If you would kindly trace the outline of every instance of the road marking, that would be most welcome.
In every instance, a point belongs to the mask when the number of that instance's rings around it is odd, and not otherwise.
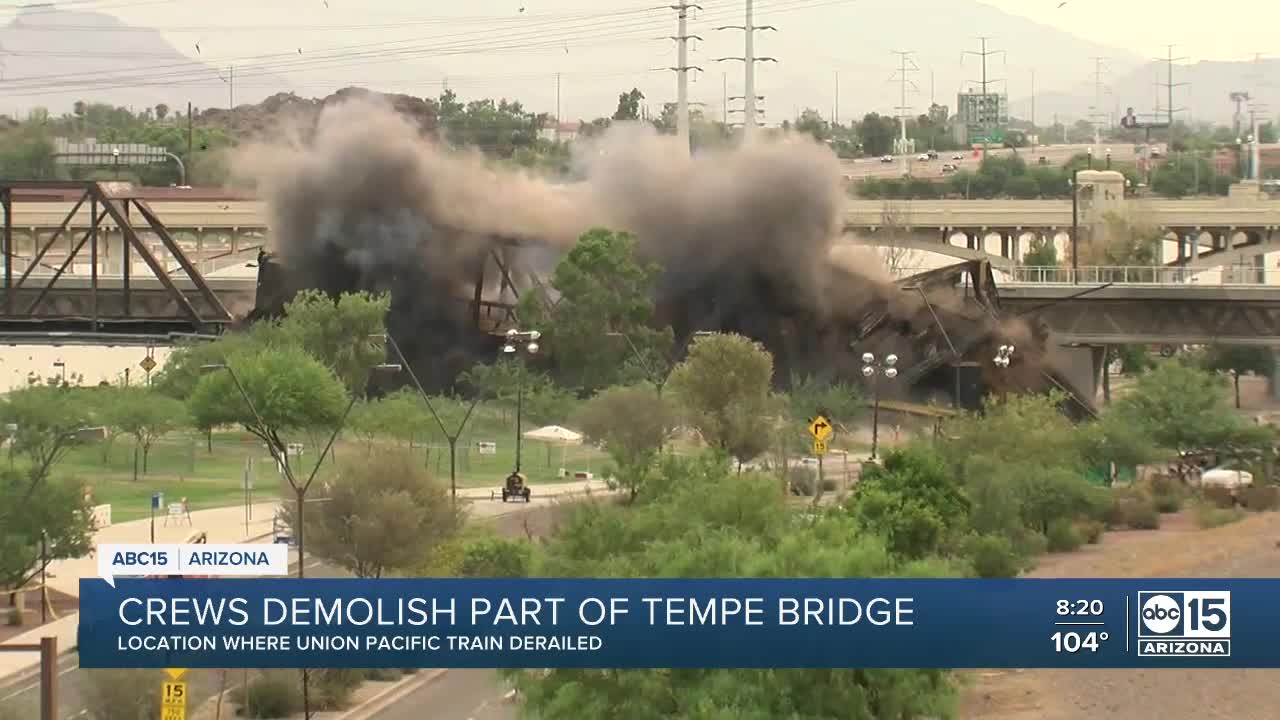
[[[0,703],[7,701],[40,687],[40,682],[38,681],[0,698]],[[74,671],[79,669],[78,663],[73,666],[60,671],[57,675],[60,677]]]

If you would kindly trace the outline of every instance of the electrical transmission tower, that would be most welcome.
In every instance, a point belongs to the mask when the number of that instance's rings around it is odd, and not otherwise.
[[[687,25],[688,12],[691,8],[702,9],[698,5],[689,3],[685,0],[681,0],[670,8],[677,11],[677,35],[670,38],[676,41],[678,50],[678,61],[676,67],[671,68],[677,75],[677,135],[686,151],[689,147],[690,127],[688,93],[688,74],[690,70],[700,70],[702,68],[688,65],[688,40],[692,38],[701,40],[701,36],[689,35]]]
[[[1166,89],[1167,97],[1167,104],[1166,111],[1167,115],[1169,152],[1173,153],[1174,137],[1174,113],[1185,111],[1185,108],[1179,108],[1174,106],[1173,95],[1175,88],[1190,85],[1185,82],[1173,83],[1173,71],[1175,64],[1190,59],[1186,56],[1174,58],[1173,51],[1178,45],[1165,45],[1167,52],[1167,57],[1157,59],[1167,63],[1167,73],[1168,81],[1164,83],[1157,83],[1158,86]]]
[[[899,67],[889,82],[897,81],[900,85],[900,103],[896,108],[901,130],[900,138],[897,142],[897,153],[902,157],[903,175],[909,174],[909,156],[915,151],[907,137],[907,122],[910,116],[911,107],[907,103],[908,86],[917,93],[919,89],[910,78],[910,74],[919,71],[919,67],[911,57],[916,51],[891,51],[899,57]]]
[[[987,44],[994,38],[986,36],[975,37],[981,44],[981,51],[962,51],[961,65],[965,56],[972,55],[978,56],[981,60],[982,72],[981,80],[971,81],[981,84],[982,106],[990,99],[989,84],[1005,81],[1002,79],[989,79],[987,69],[987,57],[995,55],[1001,55],[1003,60],[1007,60],[1007,53],[1003,50],[989,50]],[[985,159],[991,132],[991,110],[980,110],[980,124],[982,128],[983,142],[983,155]],[[994,111],[997,119],[1000,117],[1001,100],[997,97]]]
[[[744,100],[744,140],[752,136],[756,128],[756,101],[765,99],[755,92],[755,64],[759,62],[779,62],[774,57],[756,57],[754,49],[754,32],[759,31],[777,31],[776,27],[769,25],[754,25],[753,0],[746,0],[744,25],[736,26],[719,26],[714,30],[738,29],[744,32],[745,39],[744,56],[715,58],[717,62],[733,60],[742,61],[745,69],[743,102]]]
[[[1095,62],[1094,79],[1095,99],[1094,104],[1090,109],[1090,121],[1094,129],[1094,145],[1101,145],[1101,133],[1102,119],[1109,117],[1103,110],[1102,97],[1110,92],[1103,80],[1108,71],[1106,63],[1110,58],[1096,56],[1091,58]]]

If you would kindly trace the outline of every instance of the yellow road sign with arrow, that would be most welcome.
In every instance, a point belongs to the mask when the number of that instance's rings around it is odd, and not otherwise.
[[[825,442],[830,438],[834,431],[832,426],[828,420],[822,415],[818,415],[810,423],[808,428],[810,433],[816,441],[822,442],[825,447]]]

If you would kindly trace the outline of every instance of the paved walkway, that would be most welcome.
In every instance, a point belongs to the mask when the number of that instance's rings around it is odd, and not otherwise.
[[[248,523],[244,505],[193,511],[190,522],[166,523],[158,516],[155,523],[155,542],[160,543],[180,542],[195,530],[206,531],[210,543],[231,543],[269,540],[273,529],[272,522],[278,502],[252,504]],[[97,577],[97,558],[93,554],[81,558],[57,561],[50,564],[47,580],[50,588],[69,595],[79,596],[79,579]],[[58,638],[58,648],[63,653],[77,645],[78,614],[71,614],[8,640],[4,644],[38,644],[41,637],[53,635]],[[586,494],[604,494],[609,492],[604,482],[594,480],[542,485],[534,488],[532,504],[545,504]],[[105,543],[149,543],[151,536],[150,518],[107,526],[94,534],[94,545]],[[495,517],[521,509],[524,504],[490,501],[491,488],[467,488],[459,490],[459,496],[469,502],[472,517]],[[0,653],[0,678],[29,670],[40,661],[37,653]]]

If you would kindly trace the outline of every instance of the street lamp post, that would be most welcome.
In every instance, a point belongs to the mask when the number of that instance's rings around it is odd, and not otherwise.
[[[521,331],[513,328],[506,332],[506,343],[502,348],[503,353],[509,355],[516,355],[521,348],[530,355],[535,354],[539,348],[537,341],[541,336],[539,331]],[[515,446],[516,453],[514,473],[518,474],[521,470],[522,432],[522,413],[525,371],[521,365],[518,383]]]
[[[867,352],[861,356],[863,364],[862,373],[864,377],[872,380],[873,400],[873,431],[871,457],[873,461],[877,458],[878,448],[878,421],[880,402],[880,394],[879,379],[881,375],[891,380],[897,377],[898,371],[895,366],[899,358],[894,354],[887,355],[882,362],[878,362],[874,354]]]
[[[1107,148],[1105,152],[1106,164],[1106,169],[1111,171],[1112,167],[1112,152],[1110,148]]]
[[[1013,345],[1001,345],[998,350],[996,356],[993,361],[996,366],[1006,370],[1011,365],[1011,359],[1015,349]]]
[[[424,401],[428,409],[447,441],[450,453],[450,484],[451,500],[456,508],[457,499],[456,462],[456,448],[458,440],[480,398],[478,393],[473,399],[465,415],[454,432],[450,432],[446,427],[427,393],[394,338],[388,333],[371,335],[371,338],[383,338],[394,351],[400,363],[408,373],[415,387]]]
[[[297,518],[295,528],[298,551],[297,578],[305,578],[305,521],[304,517],[305,497],[325,458],[329,453],[338,435],[344,427],[349,414],[358,398],[354,394],[344,410],[325,447],[317,457],[316,463],[306,481],[301,485],[297,482],[290,464],[288,449],[278,437],[268,433],[266,424],[233,368],[228,363],[201,365],[201,372],[227,371],[241,396],[250,410],[265,441],[269,437],[275,438],[266,442],[272,456],[282,468],[288,482],[295,493]],[[309,690],[309,674],[307,668],[302,668],[302,681],[304,718],[310,719]],[[373,369],[382,371],[400,371],[401,365],[381,364]]]
[[[1074,168],[1069,183],[1072,196],[1072,221],[1071,244],[1072,266],[1072,284],[1078,284],[1079,266],[1079,189],[1078,176],[1080,172],[1080,168]]]

